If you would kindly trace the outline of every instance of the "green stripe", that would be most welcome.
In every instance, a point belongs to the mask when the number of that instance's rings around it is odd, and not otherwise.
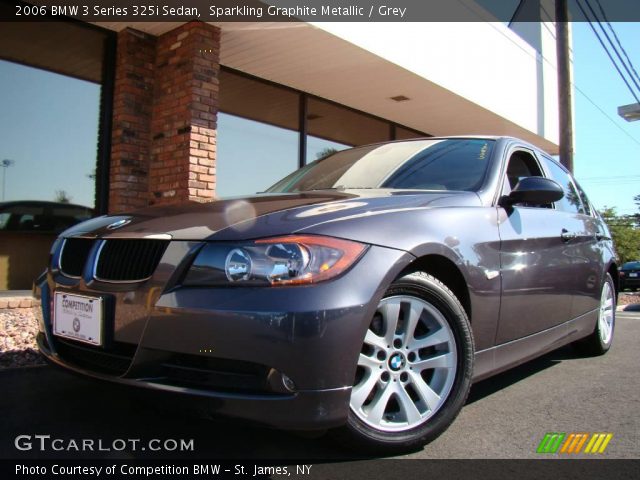
[[[566,436],[566,433],[562,432],[562,433],[551,432],[545,434],[536,451],[538,453],[549,454],[553,454],[557,452]]]
[[[539,445],[537,449],[537,453],[546,453],[547,449],[547,445],[551,440],[554,434],[552,433],[547,433],[542,440]]]
[[[566,435],[566,433],[559,433],[555,443],[551,449],[550,453],[556,453],[557,451],[560,447]]]

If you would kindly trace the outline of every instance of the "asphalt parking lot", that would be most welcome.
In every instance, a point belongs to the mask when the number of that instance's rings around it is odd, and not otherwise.
[[[352,457],[345,449],[326,440],[309,438],[227,420],[205,420],[198,415],[192,405],[173,395],[137,391],[73,376],[50,366],[0,370],[0,411],[4,413],[1,425],[0,458],[22,459],[35,458],[147,458],[292,459],[343,460]],[[640,375],[637,370],[640,363],[640,312],[618,312],[614,345],[607,355],[594,358],[582,358],[570,347],[560,349],[510,371],[474,385],[467,404],[454,424],[438,439],[423,449],[403,458],[542,458],[534,452],[546,432],[611,432],[613,437],[606,451],[597,458],[640,458]],[[90,452],[18,451],[14,445],[15,436],[45,434],[64,439],[102,438],[105,442],[118,438],[195,439],[194,452]]]

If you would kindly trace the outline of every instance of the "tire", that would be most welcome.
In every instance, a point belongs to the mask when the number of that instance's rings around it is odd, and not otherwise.
[[[415,272],[397,279],[386,292],[366,333],[358,363],[357,372],[351,397],[347,424],[336,434],[343,443],[362,452],[391,454],[418,449],[437,437],[453,422],[466,401],[471,384],[474,354],[473,338],[467,314],[456,296],[439,279],[422,272]]]
[[[588,336],[583,339],[579,340],[573,344],[579,352],[587,355],[596,356],[605,354],[610,349],[613,339],[615,327],[616,297],[614,283],[611,276],[607,273],[604,280],[600,297],[600,305],[598,311],[598,316],[594,331]]]

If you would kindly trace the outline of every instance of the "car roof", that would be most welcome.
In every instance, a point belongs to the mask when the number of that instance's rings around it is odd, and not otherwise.
[[[471,140],[475,139],[482,140],[504,141],[516,143],[528,148],[550,155],[541,148],[519,138],[510,136],[488,135],[457,135],[453,136],[444,136],[422,137],[376,142],[366,145],[359,145],[352,148],[367,147],[365,146],[381,145],[405,142],[431,140],[465,139]]]

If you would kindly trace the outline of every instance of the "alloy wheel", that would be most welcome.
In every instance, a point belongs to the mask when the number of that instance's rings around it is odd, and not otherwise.
[[[614,294],[609,282],[604,282],[601,298],[598,321],[599,328],[599,332],[602,343],[606,345],[610,343],[613,331],[614,315]]]
[[[401,295],[382,299],[365,337],[363,348],[359,356],[356,381],[352,391],[350,406],[352,410],[364,423],[377,430],[396,432],[408,430],[424,423],[438,411],[447,399],[455,379],[457,367],[457,357],[455,337],[444,315],[431,303],[413,296]]]

